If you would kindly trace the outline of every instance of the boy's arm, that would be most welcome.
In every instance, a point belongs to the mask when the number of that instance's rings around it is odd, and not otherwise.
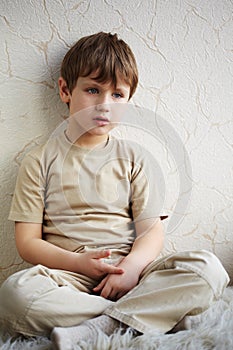
[[[117,274],[123,272],[122,268],[109,265],[100,260],[107,257],[111,254],[108,250],[96,251],[80,253],[71,252],[56,246],[42,239],[42,224],[20,222],[16,222],[15,227],[15,234],[16,246],[21,257],[26,261],[34,265],[41,264],[50,268],[67,270],[70,271],[80,273],[97,280],[102,278],[107,274],[115,273]]]
[[[164,234],[163,225],[160,219],[151,218],[153,219],[146,219],[135,223],[136,234],[137,236],[130,252],[125,259],[128,263],[133,263],[135,269],[139,275],[146,266],[158,257],[163,248],[164,242]]]
[[[160,219],[147,219],[139,222],[135,223],[137,237],[129,254],[122,260],[118,266],[122,268],[125,272],[121,275],[109,275],[104,278],[94,290],[95,292],[99,292],[101,296],[108,299],[117,300],[137,285],[141,273],[146,266],[154,260],[155,260],[162,250],[164,241],[164,235],[163,226]]]

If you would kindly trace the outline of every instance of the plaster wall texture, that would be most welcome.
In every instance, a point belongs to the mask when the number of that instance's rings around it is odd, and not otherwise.
[[[165,224],[167,236],[164,254],[179,250],[206,249],[213,251],[222,261],[229,274],[233,278],[233,244],[232,240],[233,220],[233,142],[233,55],[233,4],[231,0],[190,0],[186,1],[180,0],[126,0],[119,1],[105,0],[0,0],[0,119],[1,166],[0,257],[0,283],[12,273],[27,266],[17,254],[14,241],[13,224],[7,220],[19,165],[25,154],[36,145],[44,142],[68,113],[66,107],[59,101],[57,85],[61,60],[70,46],[81,37],[100,31],[116,32],[133,48],[138,64],[141,83],[131,103],[137,105],[142,118],[159,121],[157,131],[150,133],[148,128],[124,126],[114,131],[117,136],[126,136],[148,147],[158,161],[165,186],[165,197],[163,209],[170,217]]]

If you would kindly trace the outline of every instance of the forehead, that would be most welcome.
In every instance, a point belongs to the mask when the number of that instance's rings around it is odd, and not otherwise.
[[[121,76],[117,76],[116,84],[112,83],[114,82],[110,80],[106,81],[100,81],[96,75],[96,74],[93,73],[89,75],[84,77],[80,76],[78,79],[78,83],[81,84],[93,84],[93,85],[102,87],[106,89],[113,88],[120,88],[124,89],[128,91],[130,90],[130,85],[127,83],[125,81]]]

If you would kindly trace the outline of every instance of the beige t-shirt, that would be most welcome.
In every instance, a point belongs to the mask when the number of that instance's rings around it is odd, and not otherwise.
[[[136,143],[130,141],[120,140],[111,137],[105,147],[91,150],[80,147],[69,142],[64,133],[50,139],[45,145],[37,147],[26,155],[20,167],[10,213],[9,219],[15,221],[37,223],[43,223],[43,238],[56,245],[72,251],[79,251],[86,247],[97,247],[115,248],[127,253],[135,238],[135,233],[133,221],[159,217],[161,207],[158,195],[157,184],[159,175],[158,168],[153,160],[152,156]]]

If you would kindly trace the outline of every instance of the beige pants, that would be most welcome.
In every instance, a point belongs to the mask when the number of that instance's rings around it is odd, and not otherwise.
[[[216,256],[206,251],[195,251],[174,254],[151,263],[143,272],[138,285],[117,302],[110,301],[98,296],[90,294],[95,282],[86,277],[65,271],[50,269],[40,265],[16,273],[7,279],[0,289],[0,320],[9,330],[28,335],[48,335],[54,326],[68,326],[77,325],[86,320],[101,314],[106,314],[130,326],[143,333],[150,330],[164,333],[170,330],[186,315],[193,315],[204,311],[212,302],[220,297],[229,280],[227,273]]]

